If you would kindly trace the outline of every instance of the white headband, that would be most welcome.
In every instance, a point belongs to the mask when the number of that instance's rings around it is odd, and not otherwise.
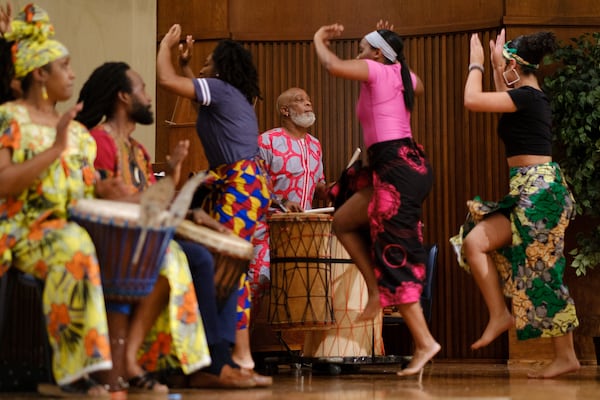
[[[381,35],[377,31],[373,31],[365,36],[365,40],[373,47],[381,50],[386,59],[392,62],[397,62],[397,53],[393,49]]]

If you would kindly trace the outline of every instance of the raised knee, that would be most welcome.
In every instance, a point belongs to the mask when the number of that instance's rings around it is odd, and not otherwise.
[[[483,250],[478,240],[471,235],[467,235],[467,236],[463,241],[463,255],[467,261],[474,256],[483,252]]]
[[[345,224],[343,222],[340,218],[336,218],[335,215],[332,222],[332,229],[336,234],[340,234],[345,232],[346,230]]]

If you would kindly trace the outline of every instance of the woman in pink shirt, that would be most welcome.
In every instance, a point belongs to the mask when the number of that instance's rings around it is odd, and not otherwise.
[[[363,275],[369,292],[369,300],[359,319],[368,320],[377,316],[386,305],[398,307],[410,330],[415,343],[415,352],[409,365],[397,374],[402,376],[420,373],[427,362],[442,348],[430,333],[419,302],[425,278],[426,251],[423,247],[421,213],[422,203],[431,190],[433,179],[431,168],[422,148],[412,138],[410,120],[415,94],[423,93],[423,86],[419,78],[410,71],[403,54],[403,42],[399,36],[387,28],[381,21],[376,30],[368,34],[360,41],[358,58],[350,60],[341,60],[328,48],[329,40],[341,35],[344,26],[336,24],[321,27],[313,37],[318,58],[331,75],[362,82],[356,109],[363,131],[365,145],[368,149],[369,168],[358,174],[360,184],[353,183],[357,189],[334,214],[333,229]],[[366,241],[364,233],[368,228],[371,237]]]

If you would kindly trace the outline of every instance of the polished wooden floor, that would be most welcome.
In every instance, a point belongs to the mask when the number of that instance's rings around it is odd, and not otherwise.
[[[126,398],[133,399],[162,398],[172,400],[262,400],[280,399],[293,400],[298,399],[309,400],[398,399],[421,400],[452,399],[521,400],[595,400],[600,399],[600,368],[596,366],[584,366],[580,371],[552,380],[535,380],[526,378],[527,371],[537,366],[525,365],[483,364],[479,363],[471,364],[443,362],[436,362],[426,367],[421,382],[416,378],[401,378],[395,375],[396,365],[365,366],[335,375],[320,373],[312,369],[295,365],[280,365],[274,377],[274,385],[267,389],[227,390],[175,390],[167,396],[151,396],[139,394],[131,394]],[[0,397],[21,400],[39,398],[36,393],[2,393]]]

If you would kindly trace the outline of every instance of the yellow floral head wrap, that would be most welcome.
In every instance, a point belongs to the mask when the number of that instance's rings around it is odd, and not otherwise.
[[[23,8],[11,23],[11,31],[6,33],[5,36],[8,41],[15,41],[12,51],[15,70],[15,78],[21,79],[34,70],[69,54],[67,49],[62,43],[49,38],[54,35],[54,27],[50,22],[48,14],[45,10],[34,4],[30,3]]]

